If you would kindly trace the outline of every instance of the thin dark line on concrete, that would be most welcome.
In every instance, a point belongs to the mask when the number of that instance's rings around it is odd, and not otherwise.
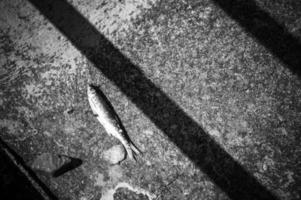
[[[170,181],[165,185],[159,188],[159,190],[156,195],[156,199],[154,200],[157,200],[162,196],[164,191],[167,190],[168,190],[169,193],[171,193],[170,188],[169,190],[171,184],[172,185],[176,180],[177,182],[177,179],[185,172],[180,173],[176,172],[178,173],[174,176],[176,177],[173,177],[171,181]]]
[[[263,186],[207,134],[198,123],[191,118],[171,99],[159,88],[148,79],[138,67],[133,64],[108,40],[91,25],[74,7],[64,0],[29,0],[60,32],[66,36],[79,51],[83,54],[110,80],[119,87],[120,90],[147,116],[153,121],[158,128],[162,130],[169,139],[214,182],[220,188],[231,198],[235,200],[268,199],[278,199]],[[170,129],[172,124],[177,124],[178,128],[175,130]]]
[[[301,38],[297,38],[292,35],[285,27],[281,25],[277,22],[266,12],[258,6],[254,0],[250,0],[246,1],[242,0],[212,0],[217,5],[229,16],[233,19],[250,34],[261,44],[274,55],[287,67],[294,73],[301,77]]]

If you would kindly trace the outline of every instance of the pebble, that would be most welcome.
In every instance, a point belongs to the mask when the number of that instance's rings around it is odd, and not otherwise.
[[[152,136],[154,134],[152,130],[144,130],[143,133],[148,136]]]
[[[218,130],[212,129],[214,130],[210,130],[209,133],[211,136],[219,137],[220,136],[220,132]]]
[[[125,159],[126,155],[126,153],[124,147],[121,145],[116,145],[112,147],[104,152],[103,153],[102,155],[103,159],[107,161],[112,164],[118,164]]]
[[[81,164],[81,160],[76,158],[74,158],[64,155],[57,154],[53,154],[49,152],[47,152],[41,154],[36,157],[31,166],[32,169],[42,171],[48,173],[53,173],[55,172],[63,166],[71,162],[72,160],[73,164],[74,162],[73,167],[78,166]]]

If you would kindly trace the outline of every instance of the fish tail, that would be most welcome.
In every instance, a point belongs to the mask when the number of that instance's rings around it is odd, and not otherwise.
[[[131,142],[130,145],[131,149],[135,152],[136,155],[140,155],[141,153],[141,151],[137,148],[135,144]]]
[[[137,161],[136,156],[134,152],[129,145],[126,149],[127,153],[127,155],[129,158],[130,159],[136,161]]]
[[[137,161],[137,160],[136,156],[141,154],[141,151],[131,142],[129,142],[126,146],[126,148],[125,148],[127,152],[128,157],[132,160]]]

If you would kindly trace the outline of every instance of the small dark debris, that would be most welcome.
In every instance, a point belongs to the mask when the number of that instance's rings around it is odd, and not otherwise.
[[[70,108],[66,110],[66,113],[70,115],[70,114],[74,113],[74,109],[72,108]]]

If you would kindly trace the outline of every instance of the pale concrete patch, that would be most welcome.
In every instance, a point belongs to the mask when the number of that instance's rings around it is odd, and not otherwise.
[[[112,189],[110,189],[104,192],[103,195],[100,200],[114,200],[114,195],[117,189],[122,188],[127,188],[127,189],[132,191],[136,193],[145,195],[151,200],[156,198],[156,195],[152,194],[148,191],[141,188],[132,186],[129,184],[125,182],[120,182]]]
[[[102,187],[106,185],[106,182],[104,180],[104,175],[101,173],[97,173],[95,177],[95,185],[98,186]]]
[[[110,177],[110,179],[113,184],[118,182],[122,177],[123,175],[123,171],[121,167],[122,166],[116,165],[113,166],[108,169],[108,173]]]

